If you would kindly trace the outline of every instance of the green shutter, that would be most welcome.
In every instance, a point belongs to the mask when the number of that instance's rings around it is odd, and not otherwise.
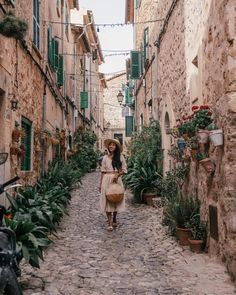
[[[54,39],[53,38],[54,46],[54,52],[53,57],[54,61],[53,62],[54,70],[57,71],[59,67],[59,44],[58,40]]]
[[[57,83],[60,87],[61,86],[64,84],[64,57],[61,55],[60,54],[58,60],[59,60],[58,64],[57,79]]]
[[[53,26],[49,25],[48,30],[48,61],[53,67],[53,53],[52,48],[53,50],[52,46],[53,48],[52,43],[52,27]]]
[[[84,92],[80,92],[80,107],[81,109],[85,109],[88,108],[88,92],[86,91],[82,91]]]
[[[135,9],[139,8],[140,2],[140,0],[135,0],[136,2],[135,8],[137,8]]]
[[[97,49],[93,49],[95,50],[92,50],[92,58],[93,62],[95,60],[97,60],[98,56],[98,54]]]
[[[131,51],[131,78],[136,80],[140,78],[140,52],[138,51]]]
[[[147,58],[148,60],[148,46],[149,42],[148,37],[148,29],[147,27],[144,31],[144,41],[143,39],[144,43],[144,51],[143,49],[144,53],[143,53],[144,55],[144,65],[146,61]]]
[[[24,171],[30,171],[31,169],[31,142],[32,126],[30,121],[25,118],[22,118],[21,126],[24,131],[24,136],[21,141],[21,144],[24,145],[25,149],[25,154],[21,159],[21,170]]]
[[[133,116],[126,116],[125,119],[125,133],[126,137],[131,137],[133,130],[134,123],[133,120]]]

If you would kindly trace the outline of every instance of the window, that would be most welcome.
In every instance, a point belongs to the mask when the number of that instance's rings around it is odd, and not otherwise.
[[[133,116],[126,116],[125,119],[125,133],[126,137],[128,137],[132,136],[132,131],[133,133],[134,127]]]
[[[131,79],[135,79],[136,80],[140,78],[140,71],[141,73],[140,68],[141,68],[140,65],[140,60],[141,62],[140,55],[141,57],[140,51],[131,51]]]
[[[148,29],[147,27],[144,31],[144,37],[143,41],[144,45],[143,48],[144,46],[144,67],[146,62],[146,61],[149,57],[149,34]]]
[[[24,171],[30,171],[31,169],[31,150],[32,132],[32,123],[27,119],[23,117],[21,122],[21,126],[25,133],[23,138],[22,139],[21,144],[24,145],[25,150],[25,154],[23,158],[21,160],[21,170]]]
[[[137,10],[140,6],[141,2],[141,0],[135,0],[135,7]]]
[[[9,2],[13,5],[11,6],[15,7],[15,4],[16,0],[9,0]]]
[[[64,84],[64,57],[61,55],[59,55],[58,58],[58,64],[57,79],[57,83],[60,87],[61,86]]]
[[[56,6],[57,10],[57,13],[59,17],[61,14],[61,0],[57,0]]]
[[[33,0],[33,42],[39,50],[40,46],[40,0]]]

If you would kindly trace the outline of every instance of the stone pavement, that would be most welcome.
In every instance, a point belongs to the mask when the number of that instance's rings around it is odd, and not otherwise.
[[[84,176],[82,186],[74,191],[69,211],[69,216],[65,217],[58,229],[57,236],[54,240],[55,244],[51,245],[45,253],[45,260],[40,270],[35,270],[24,264],[21,282],[24,289],[24,295],[129,295],[134,294],[141,295],[178,295],[229,295],[236,294],[235,288],[223,264],[218,261],[209,258],[207,254],[194,254],[187,249],[179,246],[175,239],[166,234],[166,228],[161,225],[161,209],[149,207],[144,205],[129,203],[127,212],[118,215],[118,228],[111,233],[106,230],[106,219],[98,210],[99,199],[98,184],[100,175],[98,171]]]

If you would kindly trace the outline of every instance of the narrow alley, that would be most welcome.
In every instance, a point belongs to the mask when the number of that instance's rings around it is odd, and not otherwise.
[[[107,231],[106,219],[101,214],[98,207],[99,203],[98,180],[100,176],[100,172],[93,172],[85,176],[80,187],[74,190],[72,200],[68,210],[68,214],[61,223],[56,233],[57,237],[53,237],[55,243],[48,248],[45,253],[44,262],[39,270],[35,270],[26,265],[22,267],[23,273],[21,281],[25,295],[108,295],[131,294],[162,295],[166,294],[173,295],[177,294],[186,295],[229,295],[236,294],[235,289],[225,268],[220,262],[209,258],[208,254],[193,254],[187,248],[179,247],[175,239],[166,234],[166,230],[161,224],[161,208],[154,208],[138,204],[132,204],[130,196],[127,196],[127,211],[119,216],[117,229],[112,232]]]

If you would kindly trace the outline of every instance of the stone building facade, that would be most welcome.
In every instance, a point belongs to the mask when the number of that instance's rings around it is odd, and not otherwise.
[[[88,13],[82,14],[82,23],[78,17],[72,24],[73,10],[79,11],[79,5],[78,1],[67,0],[63,1],[43,1],[37,0],[30,3],[26,0],[18,1],[5,0],[5,5],[0,5],[0,17],[4,18],[8,12],[12,11],[15,15],[26,21],[28,29],[24,38],[20,40],[0,34],[0,123],[1,127],[0,134],[0,151],[9,152],[9,161],[4,165],[0,167],[0,175],[1,181],[8,179],[16,174],[20,175],[23,183],[28,184],[34,183],[42,171],[47,169],[47,162],[58,154],[66,160],[68,150],[73,148],[73,135],[76,129],[84,123],[101,137],[102,130],[101,106],[97,105],[101,101],[105,78],[98,73],[98,65],[103,62],[101,50],[98,38],[95,32],[92,20],[90,22],[90,30],[86,25],[89,17]],[[99,97],[90,100],[90,108],[84,116],[80,103],[81,99],[80,92],[91,89],[82,87],[87,83],[85,74],[88,70],[95,73],[94,80],[97,88],[92,90],[98,93]],[[21,137],[17,139],[13,136],[18,129],[22,132]],[[97,57],[93,58],[93,48],[97,49]],[[17,108],[13,108],[13,103],[18,102]],[[86,69],[86,59],[89,60],[89,65]]]
[[[236,64],[236,41],[235,16],[236,2],[232,0],[217,0],[205,1],[183,0],[161,0],[152,2],[157,6],[155,20],[162,19],[162,22],[156,22],[151,34],[155,34],[149,40],[155,40],[151,46],[155,45],[156,50],[154,50],[155,60],[150,67],[140,77],[136,83],[136,97],[137,103],[136,116],[139,117],[141,112],[145,113],[145,93],[140,94],[139,86],[144,78],[148,76],[148,72],[152,72],[151,82],[146,81],[145,85],[152,83],[152,116],[160,121],[161,125],[164,154],[164,172],[173,168],[173,161],[168,155],[168,150],[175,139],[166,131],[182,121],[183,116],[191,114],[192,105],[209,105],[216,124],[222,128],[224,133],[224,146],[215,148],[210,145],[209,154],[216,166],[214,174],[208,173],[196,162],[190,162],[190,172],[186,190],[189,195],[197,194],[202,204],[201,212],[202,218],[208,221],[209,234],[208,239],[208,251],[210,255],[220,255],[225,262],[232,276],[236,278],[236,198],[236,180],[235,176],[236,168],[236,158],[235,149],[236,145],[235,132],[236,108],[236,82],[235,78]],[[142,15],[142,21],[150,20],[146,5],[150,0],[141,0],[138,7],[134,7],[135,11],[133,20],[131,14],[126,18],[130,21],[135,21],[135,15]],[[136,32],[135,40],[139,40],[142,28],[140,33]],[[144,125],[148,125],[148,116],[144,117]],[[127,2],[127,7],[132,7],[132,0]],[[140,44],[135,43],[136,50]]]

